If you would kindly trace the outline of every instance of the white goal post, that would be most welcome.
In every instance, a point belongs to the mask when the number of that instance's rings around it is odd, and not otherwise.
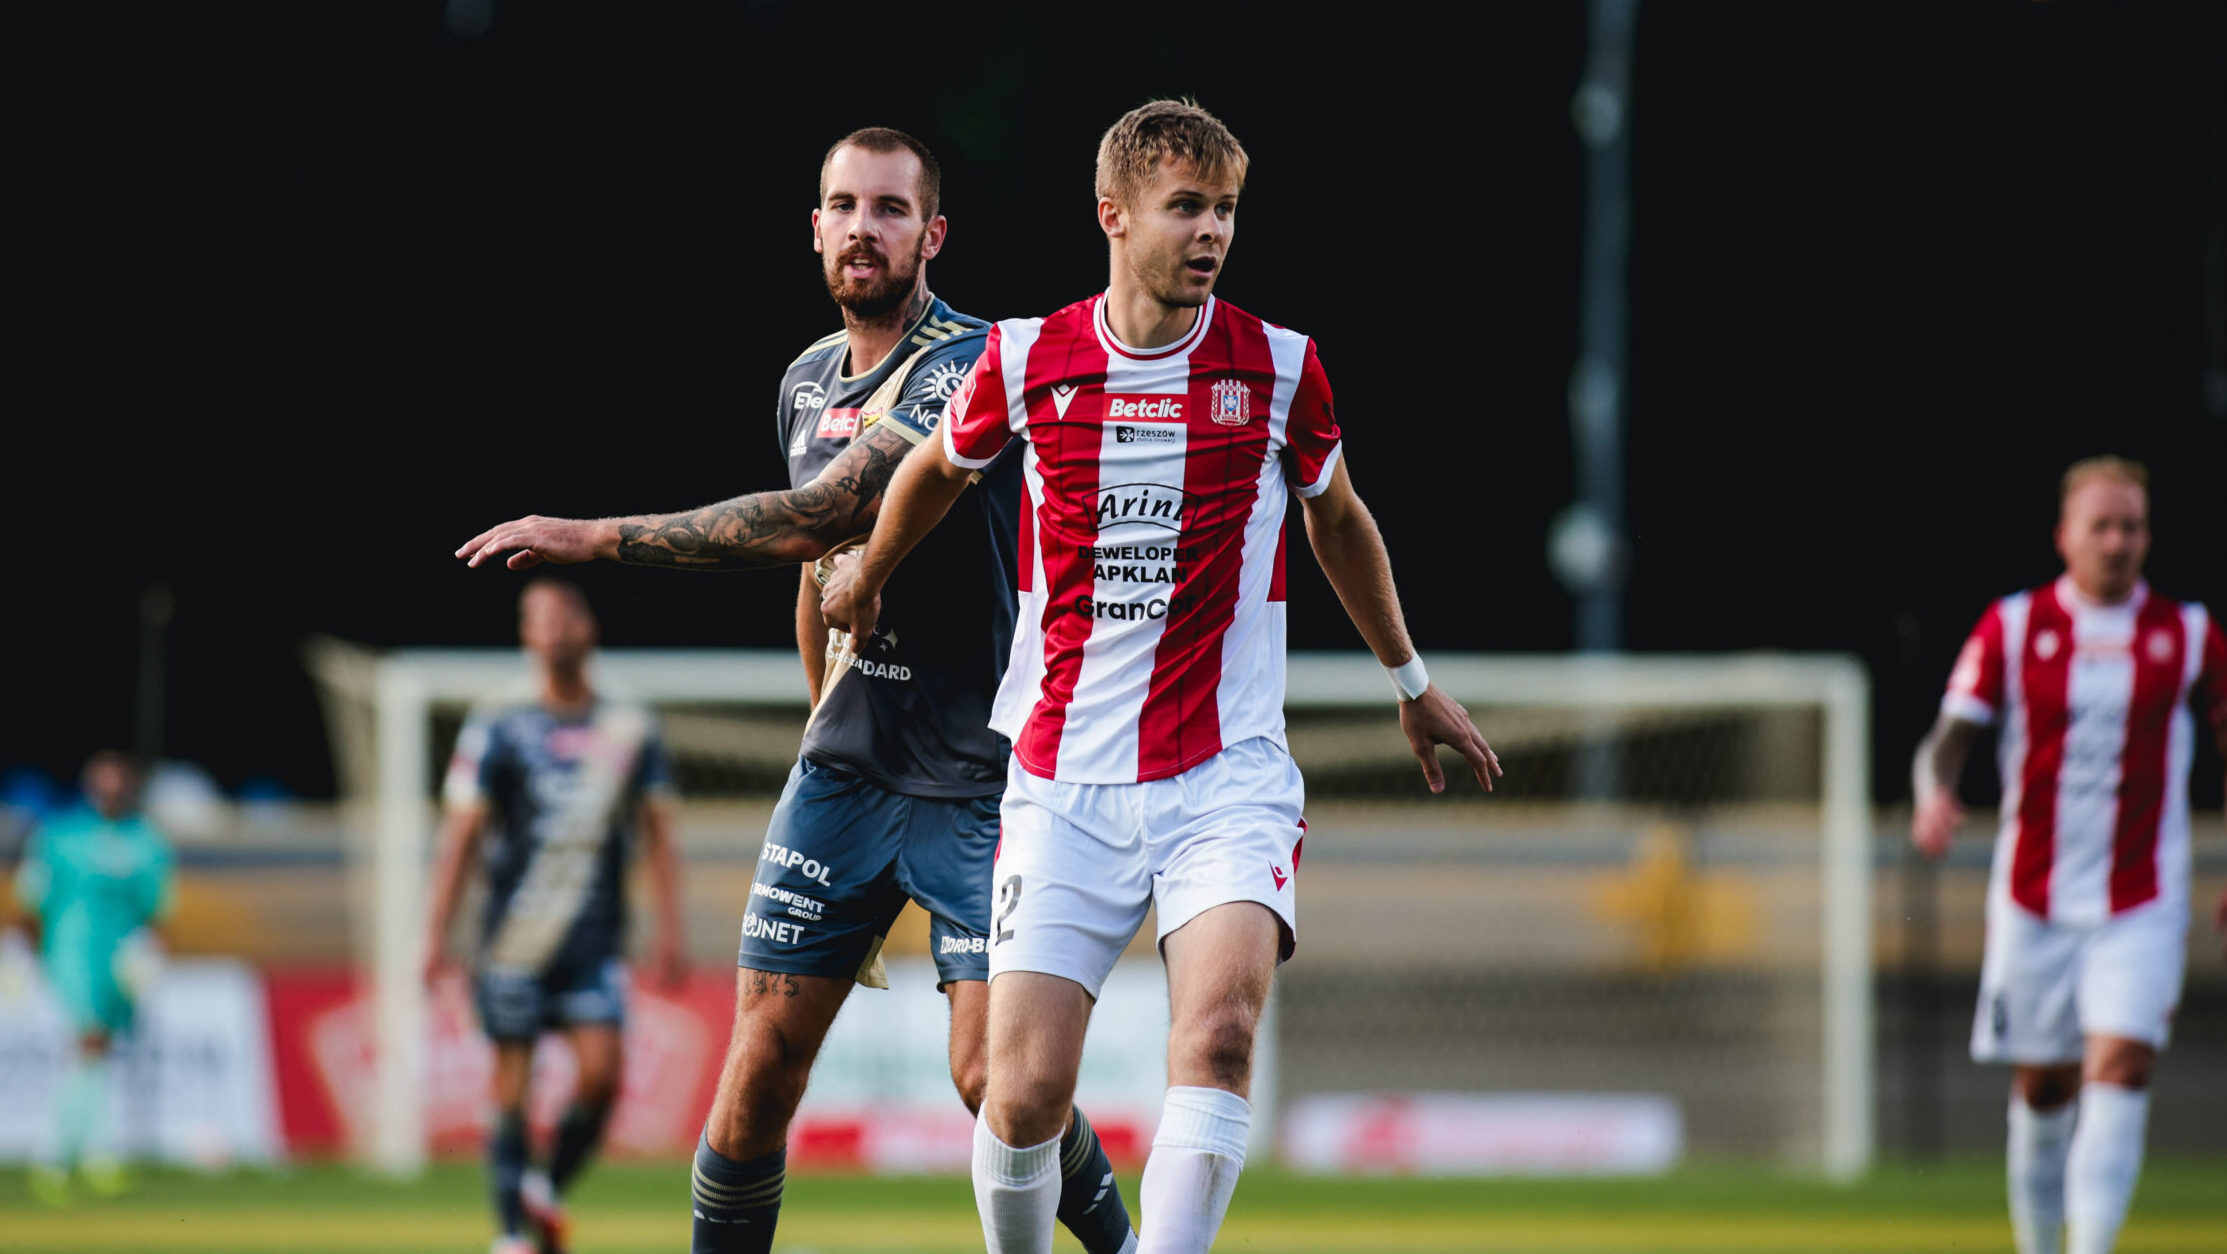
[[[1820,743],[1816,765],[1819,1109],[1806,1117],[1816,1128],[1814,1165],[1829,1179],[1849,1180],[1870,1166],[1874,1150],[1869,683],[1859,662],[1840,655],[1492,655],[1432,653],[1428,659],[1434,682],[1476,711],[1489,739],[1497,706],[1605,714],[1642,707],[1683,711],[1816,711]],[[426,1138],[419,1098],[424,1008],[419,979],[423,884],[435,810],[434,713],[457,710],[521,676],[520,654],[512,649],[405,650],[380,654],[325,640],[310,646],[308,661],[324,692],[343,790],[368,803],[369,945],[376,1028],[375,1131],[365,1151],[377,1169],[412,1174],[424,1164]],[[604,650],[598,656],[596,680],[649,703],[801,708],[806,698],[797,659],[788,650]],[[1287,706],[1293,715],[1380,712],[1389,723],[1393,698],[1381,668],[1364,653],[1294,653],[1289,660]]]

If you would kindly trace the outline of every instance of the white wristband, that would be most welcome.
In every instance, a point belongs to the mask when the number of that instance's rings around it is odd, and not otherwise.
[[[1429,686],[1429,680],[1425,666],[1417,653],[1399,667],[1385,667],[1386,672],[1400,698],[1403,702],[1416,700],[1422,696]]]

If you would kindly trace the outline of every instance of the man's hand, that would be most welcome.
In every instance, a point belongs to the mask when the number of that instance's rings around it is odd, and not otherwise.
[[[429,988],[434,986],[457,965],[444,954],[444,946],[438,943],[427,944],[421,974],[422,982]]]
[[[1912,837],[1914,846],[1928,858],[1938,858],[1945,854],[1952,844],[1954,835],[1964,818],[1964,808],[1949,789],[1936,787],[1928,790],[1919,800],[1913,820]]]
[[[833,572],[823,591],[821,613],[829,627],[848,632],[853,656],[860,655],[878,620],[880,607],[879,589],[867,586],[858,578],[859,562],[854,552],[836,561]]]
[[[1435,744],[1447,744],[1466,757],[1480,785],[1488,792],[1493,790],[1492,779],[1503,774],[1498,759],[1464,708],[1433,683],[1416,700],[1399,702],[1399,723],[1421,765],[1431,792],[1442,793],[1447,783],[1435,753]]]
[[[503,552],[511,552],[506,564],[509,569],[522,570],[545,562],[553,564],[576,564],[598,559],[616,559],[619,536],[615,525],[608,520],[579,520],[529,516],[491,527],[459,548],[454,554],[474,569]]]

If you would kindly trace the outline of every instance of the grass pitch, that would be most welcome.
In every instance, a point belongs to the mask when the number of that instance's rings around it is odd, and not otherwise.
[[[1751,1168],[1699,1167],[1649,1180],[1460,1181],[1323,1179],[1248,1169],[1216,1249],[1281,1254],[1677,1254],[1706,1251],[1742,1254],[1933,1254],[1940,1251],[2010,1251],[1999,1162],[1965,1161],[1924,1168],[1892,1168],[1846,1189]],[[214,1175],[150,1172],[128,1196],[50,1209],[31,1203],[19,1176],[0,1175],[0,1249],[15,1254],[140,1254],[148,1250],[225,1252],[453,1252],[479,1254],[490,1242],[482,1175],[475,1165],[446,1163],[411,1185],[379,1181],[340,1166]],[[965,1179],[792,1176],[776,1249],[787,1254],[960,1254],[983,1249]],[[594,1168],[574,1197],[576,1245],[581,1254],[667,1253],[687,1249],[686,1176],[681,1164],[613,1163]],[[2227,1249],[2227,1161],[2168,1159],[2149,1163],[2120,1249],[2129,1254],[2216,1254]],[[1127,1177],[1124,1192],[1134,1207],[1137,1180]],[[1059,1250],[1079,1248],[1062,1232]]]

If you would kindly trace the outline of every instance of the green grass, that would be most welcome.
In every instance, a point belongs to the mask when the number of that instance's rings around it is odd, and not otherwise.
[[[1317,1179],[1255,1168],[1246,1172],[1217,1250],[1286,1254],[1677,1254],[1706,1251],[1746,1254],[1910,1254],[2011,1249],[1999,1162],[1961,1161],[1932,1168],[1890,1168],[1846,1189],[1759,1170],[1710,1165],[1650,1180],[1461,1181]],[[333,1252],[484,1251],[489,1237],[481,1173],[472,1165],[450,1164],[409,1185],[375,1180],[338,1166],[222,1175],[149,1172],[130,1195],[51,1210],[31,1204],[19,1175],[0,1174],[0,1248],[14,1254],[105,1254],[112,1251]],[[982,1249],[967,1182],[955,1177],[897,1178],[799,1174],[790,1180],[777,1250],[798,1254],[958,1254]],[[580,1254],[684,1251],[688,1236],[685,1172],[679,1164],[616,1163],[595,1168],[573,1198]],[[2216,1254],[2227,1249],[2227,1161],[2170,1159],[2149,1163],[2121,1248],[2127,1254]],[[1134,1207],[1136,1179],[1123,1182]],[[1062,1233],[1059,1250],[1077,1249]]]

